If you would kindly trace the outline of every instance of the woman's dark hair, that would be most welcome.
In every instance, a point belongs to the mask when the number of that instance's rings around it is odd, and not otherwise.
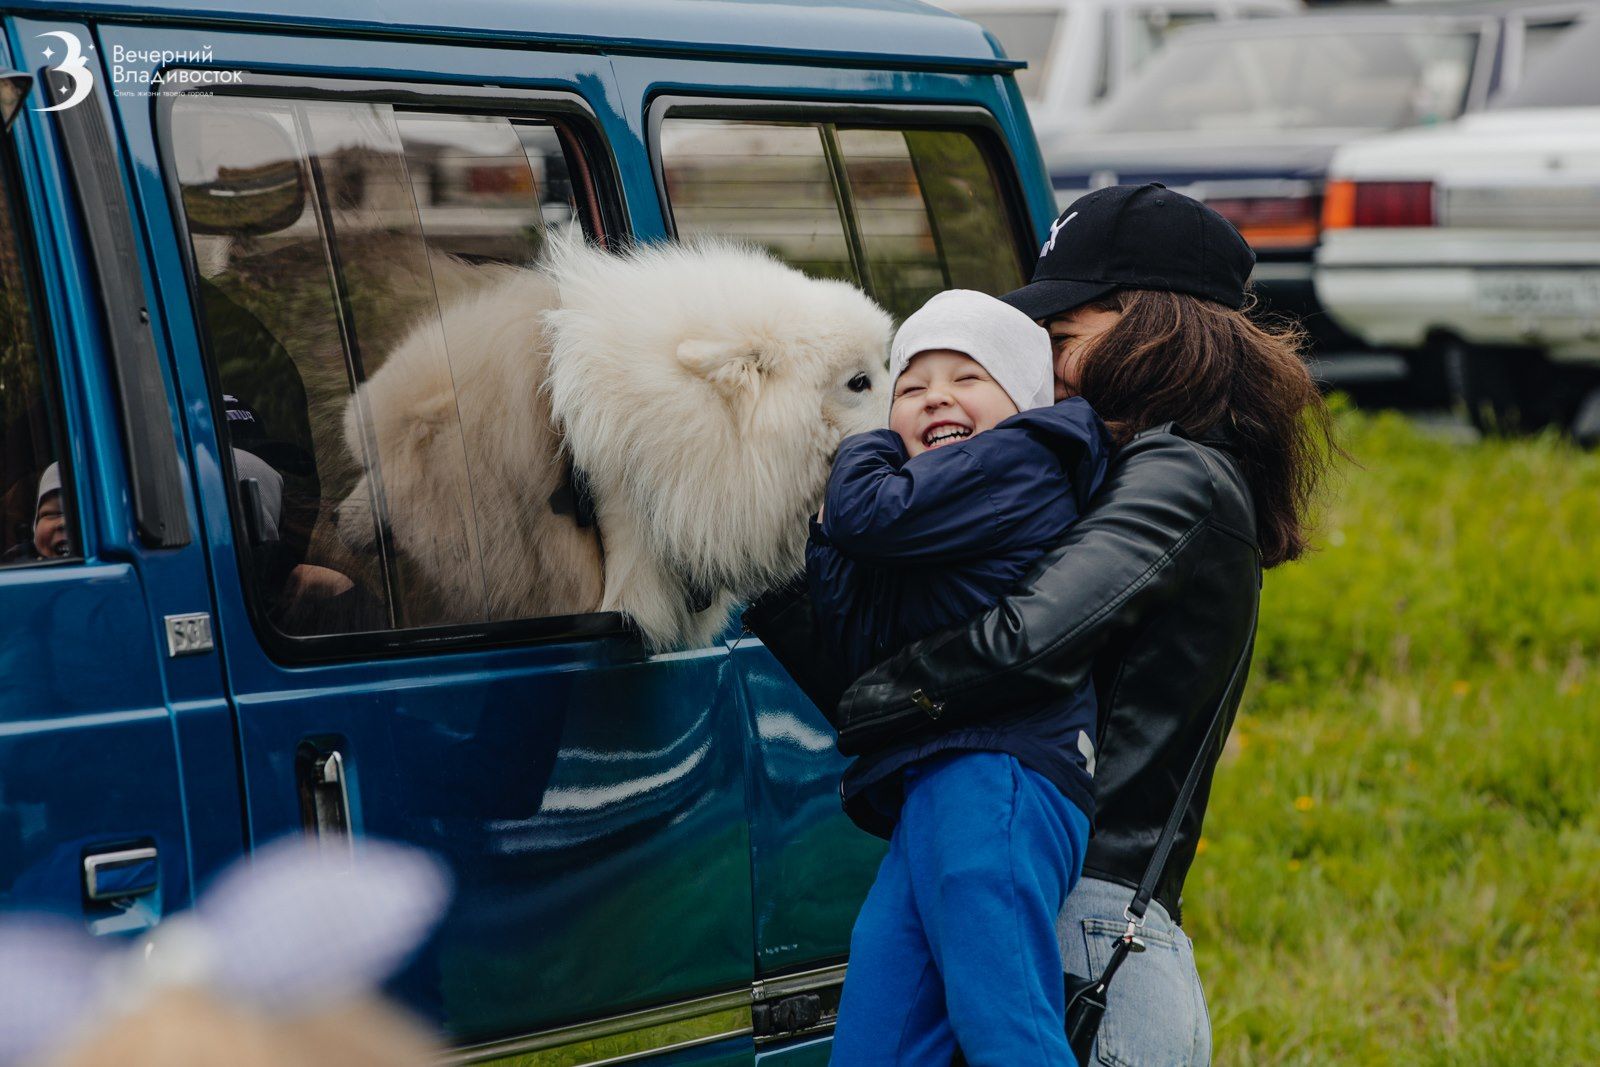
[[[1304,335],[1296,326],[1256,323],[1246,313],[1206,299],[1164,291],[1129,289],[1116,291],[1088,307],[1121,312],[1122,318],[1087,346],[1078,365],[1078,392],[1096,408],[1119,448],[1144,429],[1171,421],[1190,434],[1200,435],[1219,428],[1226,431],[1256,502],[1258,541],[1266,567],[1293,560],[1306,553],[1308,512],[1335,456],[1343,454],[1333,438],[1332,418],[1302,358]]]

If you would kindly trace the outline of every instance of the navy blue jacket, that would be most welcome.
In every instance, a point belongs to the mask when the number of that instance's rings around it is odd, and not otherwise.
[[[814,608],[831,638],[830,653],[857,675],[913,640],[963,622],[995,604],[1046,550],[1056,546],[1102,481],[1110,449],[1102,424],[1087,402],[1074,397],[1053,406],[1025,411],[972,438],[909,459],[899,436],[887,428],[853,436],[842,443],[827,486],[822,522],[813,522],[807,549],[807,580]],[[1019,708],[1008,715],[942,731],[932,722],[928,733],[861,756],[846,772],[841,789],[847,814],[865,830],[888,837],[900,807],[899,770],[943,750],[1004,751],[1051,781],[1088,814],[1093,814],[1092,774],[1096,703],[1089,683],[1043,706]]]

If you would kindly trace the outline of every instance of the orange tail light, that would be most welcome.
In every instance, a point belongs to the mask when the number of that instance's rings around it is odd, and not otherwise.
[[[1429,181],[1361,181],[1336,180],[1326,183],[1322,220],[1324,229],[1379,227],[1430,227],[1435,225],[1434,188]]]
[[[1355,214],[1356,186],[1354,182],[1346,180],[1332,180],[1326,183],[1323,202],[1322,227],[1329,230],[1334,229],[1348,228],[1354,225]]]
[[[1263,196],[1210,199],[1207,203],[1234,224],[1246,241],[1255,249],[1276,249],[1309,248],[1316,245],[1319,234],[1319,204],[1316,196]]]

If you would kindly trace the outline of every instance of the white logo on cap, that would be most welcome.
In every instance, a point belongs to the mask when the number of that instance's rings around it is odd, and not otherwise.
[[[1040,254],[1041,258],[1054,249],[1059,231],[1068,223],[1077,216],[1079,212],[1074,212],[1052,224],[1048,241],[1042,248]]]

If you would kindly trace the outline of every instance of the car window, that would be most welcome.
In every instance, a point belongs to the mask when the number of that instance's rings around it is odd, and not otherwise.
[[[1524,24],[1521,69],[1524,75],[1540,70],[1551,49],[1576,25],[1576,18],[1563,18],[1553,20],[1529,21]]]
[[[787,262],[815,276],[855,280],[843,214],[824,140],[825,128],[815,123],[730,122],[668,119],[662,126],[660,150],[668,199],[679,235],[714,234],[737,236],[762,244]]]
[[[1600,52],[1600,19],[1593,19],[1573,28],[1550,46],[1539,62],[1525,64],[1525,75],[1521,83],[1496,101],[1497,106],[1508,108],[1541,107],[1576,107],[1600,105],[1600,64],[1595,61]]]
[[[816,276],[847,279],[859,285],[895,316],[902,319],[936,292],[955,287],[998,293],[1017,287],[1025,280],[1015,221],[1007,207],[999,173],[974,136],[965,130],[896,128],[827,123],[787,123],[668,117],[662,124],[660,151],[666,194],[679,236],[727,235],[765,246],[787,262]]]
[[[1137,72],[1163,47],[1174,34],[1187,27],[1215,22],[1217,17],[1215,11],[1172,11],[1162,8],[1131,11],[1128,18],[1129,36],[1127,58],[1129,74]]]
[[[1067,14],[1060,9],[1042,10],[987,10],[962,13],[978,22],[998,39],[1009,58],[1025,61],[1028,65],[1014,74],[1022,96],[1032,101],[1039,99],[1048,81],[1054,42],[1058,41]]]
[[[75,516],[71,513],[72,497],[65,470],[61,415],[46,365],[34,309],[34,294],[26,268],[31,255],[22,237],[20,194],[8,158],[0,165],[0,301],[0,495],[0,567],[36,564],[81,557]]]
[[[194,258],[198,303],[234,485],[250,591],[275,629],[300,637],[558,616],[595,610],[590,597],[599,564],[592,530],[574,534],[576,545],[541,546],[527,519],[564,480],[548,423],[539,421],[533,388],[523,404],[487,396],[484,359],[532,358],[540,327],[537,279],[529,270],[551,226],[593,213],[574,185],[581,150],[561,121],[409,110],[385,103],[184,95],[172,104],[169,146]],[[494,448],[508,441],[525,449],[527,479],[508,491]],[[540,548],[565,553],[530,574]],[[498,402],[505,410],[486,420],[484,404]]]
[[[1095,127],[1108,131],[1263,131],[1316,128],[1385,129],[1448,120],[1462,111],[1478,40],[1476,32],[1393,31],[1369,33],[1335,32],[1229,37],[1217,34],[1181,38],[1166,48],[1098,114]]]

